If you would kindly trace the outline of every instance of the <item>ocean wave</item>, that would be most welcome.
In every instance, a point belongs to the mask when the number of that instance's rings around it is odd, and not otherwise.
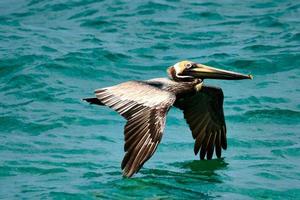
[[[292,1],[255,2],[251,1],[229,2],[187,2],[172,0],[146,2],[140,1],[106,1],[84,0],[62,1],[30,0],[26,1],[2,1],[0,17],[0,181],[5,187],[0,193],[0,199],[50,199],[54,198],[103,199],[151,198],[156,199],[196,198],[211,199],[266,199],[297,199],[300,195],[298,191],[299,177],[297,159],[300,155],[298,131],[300,122],[299,87],[299,12],[300,3]],[[80,99],[87,97],[93,97],[95,88],[100,88],[131,80],[141,80],[166,76],[165,69],[178,61],[185,59],[243,73],[251,73],[255,78],[251,81],[219,81],[205,80],[205,83],[220,86],[225,93],[224,111],[228,133],[228,150],[224,151],[222,159],[199,161],[199,157],[192,154],[194,142],[181,111],[171,110],[168,116],[164,137],[155,154],[132,179],[122,178],[121,162],[124,155],[123,148],[124,142],[123,127],[126,121],[115,112],[107,108],[87,104]]]

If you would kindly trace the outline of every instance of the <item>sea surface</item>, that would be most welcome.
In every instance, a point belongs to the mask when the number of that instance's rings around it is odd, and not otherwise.
[[[300,2],[292,0],[236,1],[231,0],[213,1],[185,1],[181,0],[129,1],[61,0],[57,1],[39,0],[0,0],[0,199],[211,199],[300,199],[300,6]],[[222,158],[202,162],[193,152],[194,141],[180,110],[170,109],[163,138],[155,154],[132,179],[123,178],[120,164],[123,157],[123,128],[125,120],[113,111],[105,107],[89,105],[80,99],[92,96],[95,89],[130,80],[141,80],[166,76],[166,68],[183,59],[190,60],[228,70],[252,74],[255,80],[230,81],[206,80],[207,84],[222,87],[225,95],[224,108],[228,133],[228,149],[222,153]]]

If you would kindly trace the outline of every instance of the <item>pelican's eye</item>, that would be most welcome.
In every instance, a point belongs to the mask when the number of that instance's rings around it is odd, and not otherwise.
[[[191,63],[187,63],[186,65],[186,69],[188,69],[192,67],[194,65]]]

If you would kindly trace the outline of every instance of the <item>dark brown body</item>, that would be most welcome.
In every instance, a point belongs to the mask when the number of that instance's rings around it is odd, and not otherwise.
[[[158,88],[172,93],[176,95],[176,99],[178,99],[184,96],[184,95],[193,94],[196,92],[196,88],[195,88],[198,84],[202,83],[202,81],[198,79],[191,80],[183,82],[180,82],[172,80],[165,78],[154,78],[156,79],[151,79],[144,82],[148,83],[150,85]]]

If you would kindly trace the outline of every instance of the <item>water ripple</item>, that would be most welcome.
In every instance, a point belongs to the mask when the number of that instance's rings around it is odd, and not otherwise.
[[[300,3],[293,1],[269,1],[257,2],[245,1],[235,2],[229,1],[223,2],[163,0],[147,2],[141,1],[118,1],[114,2],[89,0],[61,1],[32,0],[26,1],[13,0],[0,3],[0,151],[0,185],[6,185],[0,192],[0,199],[133,199],[189,199],[297,199],[300,195],[298,187],[300,183],[299,164],[300,85],[299,16]],[[123,128],[125,120],[107,108],[84,104],[80,99],[94,95],[94,89],[109,86],[132,79],[139,80],[165,76],[167,67],[182,59],[189,59],[209,65],[255,75],[253,81],[222,81],[204,80],[208,84],[222,87],[225,96],[224,109],[228,133],[228,149],[223,151],[222,158],[209,161],[199,161],[199,156],[193,154],[194,141],[180,110],[170,109],[164,137],[155,154],[133,179],[122,178],[120,166],[123,155]]]

